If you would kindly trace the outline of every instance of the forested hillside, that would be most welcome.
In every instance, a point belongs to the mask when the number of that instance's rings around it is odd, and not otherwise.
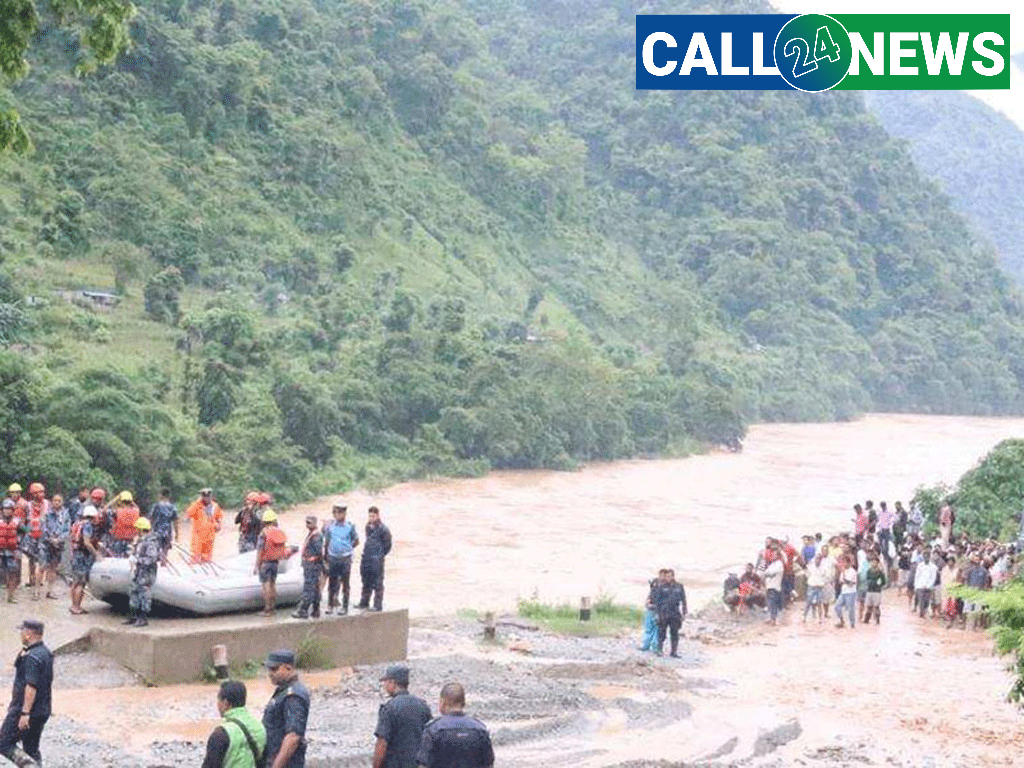
[[[959,91],[899,92],[878,91],[865,93],[869,106],[892,135],[907,139],[913,159],[925,173],[941,182],[955,209],[966,215],[980,233],[990,238],[997,247],[1002,265],[1019,286],[1024,286],[1024,132],[1010,120],[982,102]]]
[[[0,334],[11,349],[0,353],[0,461],[13,476],[59,482],[112,481],[146,494],[166,482],[176,491],[209,482],[226,497],[257,485],[288,499],[357,481],[377,483],[402,474],[478,472],[490,467],[571,467],[576,461],[685,451],[700,443],[735,443],[750,419],[846,419],[865,409],[975,413],[1021,412],[1024,328],[1019,297],[934,184],[923,178],[901,144],[890,140],[855,93],[637,92],[634,86],[634,14],[697,11],[705,4],[509,0],[321,0],[317,2],[166,0],[141,6],[131,28],[134,48],[115,65],[80,81],[67,74],[77,46],[64,33],[50,32],[34,49],[33,71],[11,94],[37,149],[30,157],[0,157]],[[116,307],[98,307],[82,287],[120,295]],[[761,5],[733,2],[723,12],[761,10]]]

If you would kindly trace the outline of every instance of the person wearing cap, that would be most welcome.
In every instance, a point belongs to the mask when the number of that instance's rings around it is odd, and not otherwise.
[[[152,505],[148,516],[154,533],[160,541],[162,553],[162,561],[166,564],[166,557],[173,543],[180,539],[179,528],[179,516],[177,507],[170,499],[170,490],[163,487],[158,501]]]
[[[0,753],[20,767],[35,766],[41,764],[40,742],[43,729],[51,714],[51,695],[53,676],[53,654],[43,643],[44,624],[35,620],[24,620],[20,626],[22,648],[14,662],[15,673],[10,704],[0,729]]]
[[[302,768],[305,764],[306,743],[305,734],[310,705],[310,693],[298,678],[294,654],[288,650],[279,650],[269,654],[265,663],[271,683],[275,686],[275,691],[264,710],[262,721],[267,737],[265,757],[265,768]]]
[[[246,494],[242,507],[233,520],[239,529],[238,550],[240,554],[255,550],[259,536],[261,524],[260,516],[258,512],[258,505],[260,496],[258,492],[253,491]]]
[[[20,538],[26,531],[22,520],[16,516],[16,506],[14,500],[10,498],[5,498],[2,503],[2,517],[0,517],[0,571],[3,575],[7,592],[7,603],[17,603],[16,592],[21,576],[21,563]]]
[[[482,722],[465,714],[465,691],[461,684],[452,681],[441,688],[439,700],[440,715],[425,726],[415,764],[429,768],[463,768],[468,765],[477,768],[491,768],[494,764],[494,754],[491,740],[486,727]]]
[[[128,557],[131,546],[136,537],[135,523],[140,517],[140,511],[135,503],[131,492],[124,490],[116,496],[113,503],[111,536],[109,549],[111,556],[122,558]]]
[[[200,491],[200,497],[191,504],[186,511],[186,517],[192,522],[192,535],[191,539],[192,563],[211,562],[215,537],[221,526],[223,518],[223,512],[212,496],[212,489],[203,487]]]
[[[129,618],[122,623],[139,627],[148,625],[148,616],[152,609],[151,593],[156,579],[159,563],[163,556],[160,538],[153,532],[150,521],[144,517],[139,517],[134,524],[136,532],[135,541],[130,559],[132,565],[129,592]]]
[[[324,543],[323,534],[317,529],[318,521],[316,516],[307,516],[305,520],[307,530],[307,534],[301,549],[301,555],[304,581],[302,597],[292,617],[297,618],[319,618],[321,603],[321,577],[323,573],[323,559]]]
[[[361,600],[357,607],[364,610],[381,611],[384,587],[384,561],[392,546],[392,537],[389,529],[381,520],[379,510],[376,506],[371,506],[368,511],[368,520],[365,530],[365,543],[362,554],[360,569],[362,588]],[[373,595],[373,606],[369,607],[371,595]]]
[[[264,604],[263,616],[273,616],[276,604],[276,581],[280,561],[285,560],[298,548],[288,546],[286,534],[278,526],[276,513],[271,509],[267,509],[262,515],[263,529],[257,542],[255,563],[253,573],[258,574],[261,585]]]
[[[246,707],[247,691],[244,682],[228,680],[221,683],[217,698],[216,705],[223,722],[213,730],[208,738],[206,752],[201,768],[257,768],[263,765],[263,757],[267,740],[266,731],[262,723],[253,716]]]
[[[376,740],[372,761],[372,768],[415,768],[415,759],[421,742],[424,728],[431,719],[431,710],[424,700],[409,694],[409,669],[403,665],[393,665],[388,667],[381,679],[384,691],[389,699],[379,707],[377,725],[374,733]]]
[[[99,512],[92,502],[95,498],[95,494],[83,509],[82,518],[73,525],[71,531],[71,546],[73,555],[72,568],[71,606],[69,611],[76,615],[87,613],[81,606],[84,596],[85,587],[88,583],[92,565],[102,556],[96,521]]]
[[[22,496],[23,490],[21,485],[17,483],[12,483],[8,488],[8,497],[14,503],[15,515],[21,519],[24,520],[28,510],[28,503]]]
[[[328,606],[325,613],[330,614],[335,610],[341,615],[347,615],[349,606],[351,565],[354,549],[360,541],[354,525],[346,520],[347,508],[344,504],[335,504],[332,509],[333,520],[324,526],[324,548],[328,578]],[[342,601],[339,608],[339,587],[342,594]]]

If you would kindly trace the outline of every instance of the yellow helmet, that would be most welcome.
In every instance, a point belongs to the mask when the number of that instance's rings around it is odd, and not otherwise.
[[[12,483],[8,488],[8,492],[22,492],[22,487],[17,483]]]
[[[151,530],[151,523],[146,517],[140,517],[135,521],[134,526],[141,531],[146,531]]]
[[[262,518],[262,522],[266,523],[271,522],[277,522],[278,518],[276,514],[271,508],[263,512]]]
[[[119,501],[128,502],[133,502],[133,496],[130,491],[124,490],[117,497]]]

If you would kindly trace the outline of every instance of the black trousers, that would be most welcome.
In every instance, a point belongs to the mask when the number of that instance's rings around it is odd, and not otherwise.
[[[351,556],[338,559],[328,559],[328,605],[333,608],[339,605],[338,596],[340,587],[343,597],[343,606],[346,611],[349,605],[350,595]]]
[[[382,607],[384,584],[384,558],[368,558],[364,556],[361,560],[360,571],[362,586],[362,592],[359,607],[364,609],[369,607],[371,594],[373,594],[373,607],[379,611]]]
[[[9,708],[5,718],[0,726],[0,755],[5,755],[20,742],[25,752],[31,757],[38,762],[42,760],[39,749],[42,732],[49,716],[30,716],[28,729],[24,731],[18,730],[18,721],[20,717],[20,706],[16,708]]]
[[[673,617],[663,618],[659,617],[658,622],[658,648],[661,652],[667,634],[670,632],[671,639],[670,643],[671,647],[671,653],[677,653],[679,641],[679,633],[682,621],[680,617]]]
[[[311,610],[316,617],[320,612],[321,596],[320,589],[322,568],[318,565],[310,567],[303,564],[303,587],[302,598],[298,608],[298,612],[308,612]]]

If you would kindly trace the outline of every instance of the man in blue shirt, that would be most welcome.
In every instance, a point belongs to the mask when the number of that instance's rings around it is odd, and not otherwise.
[[[166,488],[161,490],[159,501],[153,505],[150,511],[149,518],[152,528],[152,533],[156,535],[159,540],[164,561],[173,543],[179,536],[179,516],[177,506],[170,501],[170,491]]]
[[[350,595],[350,579],[353,550],[359,543],[359,538],[354,525],[346,520],[347,507],[336,503],[332,508],[333,520],[324,527],[324,547],[328,577],[328,606],[325,613],[330,615],[337,608],[339,616],[348,614]],[[340,608],[338,599],[339,587],[342,589],[343,601]]]

